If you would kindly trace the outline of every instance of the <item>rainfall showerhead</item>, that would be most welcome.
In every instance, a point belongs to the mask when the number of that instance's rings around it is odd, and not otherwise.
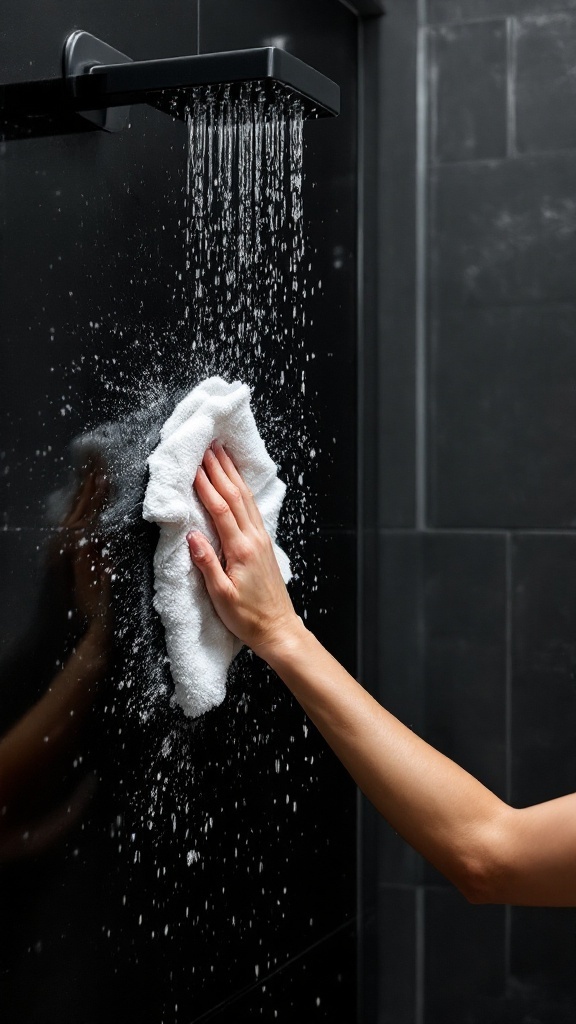
[[[184,119],[192,97],[209,88],[214,95],[225,86],[232,95],[245,83],[257,83],[263,102],[280,95],[297,99],[306,118],[338,115],[340,107],[340,89],[335,83],[305,63],[280,48],[268,47],[141,61],[133,60],[87,32],[75,31],[66,40],[63,56],[63,74],[61,78],[0,86],[0,129],[5,139],[92,130],[119,131],[127,124],[130,105],[137,103],[146,103]]]

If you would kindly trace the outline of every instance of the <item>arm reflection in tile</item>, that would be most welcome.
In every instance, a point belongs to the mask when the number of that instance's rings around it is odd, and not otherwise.
[[[104,683],[110,658],[112,635],[110,581],[111,569],[97,532],[98,517],[108,498],[108,486],[105,468],[92,459],[82,474],[67,511],[62,519],[57,537],[50,542],[47,570],[59,559],[65,560],[70,590],[69,601],[75,636],[71,650],[62,652],[62,665],[41,696],[0,739],[0,863],[38,854],[51,847],[76,824],[82,816],[96,788],[96,775],[90,771],[72,782],[68,777],[71,765],[81,745],[88,718],[98,690]]]

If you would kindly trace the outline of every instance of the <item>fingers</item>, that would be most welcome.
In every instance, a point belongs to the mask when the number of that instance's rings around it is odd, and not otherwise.
[[[187,535],[187,539],[190,555],[194,564],[201,572],[204,578],[207,590],[213,602],[217,605],[220,599],[234,592],[234,587],[224,570],[212,546],[205,536],[198,531],[192,531]]]
[[[211,446],[211,450],[219,466],[227,478],[240,494],[243,504],[243,506],[252,525],[258,528],[262,527],[263,523],[261,515],[253,495],[243,478],[240,474],[228,452],[224,448],[218,441],[214,441]]]
[[[244,531],[250,526],[251,520],[239,485],[228,474],[212,448],[211,448],[206,451],[203,462],[203,467],[212,485],[226,502],[233,514],[240,530]],[[242,483],[241,479],[236,472],[239,482]]]
[[[194,484],[197,494],[210,516],[219,537],[222,547],[225,552],[231,548],[242,536],[239,525],[234,513],[226,500],[219,492],[209,478],[203,466],[200,466],[197,472]]]

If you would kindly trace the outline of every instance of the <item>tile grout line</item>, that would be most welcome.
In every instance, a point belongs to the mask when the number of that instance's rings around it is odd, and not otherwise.
[[[415,198],[416,210],[415,242],[416,252],[415,308],[416,312],[415,338],[415,517],[417,530],[425,531],[427,522],[427,462],[426,458],[427,406],[426,386],[427,382],[426,347],[427,263],[427,181],[428,167],[427,154],[428,134],[427,87],[428,63],[427,0],[418,0],[418,26],[416,88],[416,194]]]
[[[512,797],[512,622],[513,576],[512,553],[513,534],[507,531],[506,536],[505,561],[505,799],[510,804]],[[511,926],[512,922],[511,907],[506,904],[504,922],[504,957],[505,979],[506,987],[510,978],[511,964]]]
[[[506,74],[506,103],[507,107],[506,116],[506,155],[508,159],[518,156],[517,144],[516,91],[517,69],[517,24],[514,16],[506,19],[506,32],[507,48],[506,61],[507,65]]]

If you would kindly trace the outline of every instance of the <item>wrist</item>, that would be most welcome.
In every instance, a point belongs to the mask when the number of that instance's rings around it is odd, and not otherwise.
[[[289,663],[295,658],[310,635],[309,631],[300,616],[294,615],[293,619],[289,622],[271,638],[257,645],[253,649],[254,653],[268,664],[273,670],[278,672],[283,664]]]

